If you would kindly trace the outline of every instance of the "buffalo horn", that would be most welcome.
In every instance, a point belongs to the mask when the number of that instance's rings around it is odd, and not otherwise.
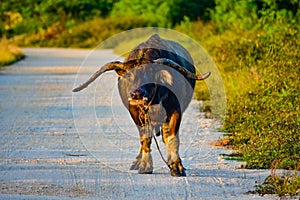
[[[209,72],[202,74],[196,75],[196,74],[189,71],[185,69],[181,66],[175,62],[169,59],[164,58],[160,58],[153,61],[155,63],[165,65],[170,67],[176,70],[188,78],[196,80],[203,80],[209,77],[210,76],[210,72]]]
[[[116,61],[114,62],[112,62],[108,63],[102,67],[96,72],[84,83],[77,87],[72,90],[74,92],[78,92],[85,88],[97,78],[102,74],[107,71],[113,70],[120,71],[124,71],[123,64],[122,62]]]

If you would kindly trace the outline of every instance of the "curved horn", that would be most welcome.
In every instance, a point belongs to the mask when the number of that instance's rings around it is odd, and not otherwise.
[[[209,72],[202,74],[196,75],[196,74],[189,71],[185,69],[181,66],[172,60],[165,58],[161,58],[159,59],[153,60],[153,62],[159,64],[166,65],[176,70],[188,78],[196,80],[203,80],[209,77],[211,73]]]
[[[113,70],[120,71],[124,71],[123,64],[122,62],[116,61],[114,62],[112,62],[108,63],[102,67],[96,72],[84,83],[77,87],[72,90],[74,92],[78,92],[85,88],[97,78],[102,74],[107,71]]]

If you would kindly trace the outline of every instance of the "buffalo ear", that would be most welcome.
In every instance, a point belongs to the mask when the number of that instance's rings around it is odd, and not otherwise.
[[[155,81],[158,82],[163,83],[161,84],[166,84],[172,86],[174,82],[172,75],[166,70],[161,70],[155,74]]]
[[[119,76],[123,77],[127,72],[126,70],[120,69],[115,69],[115,70],[118,75]]]

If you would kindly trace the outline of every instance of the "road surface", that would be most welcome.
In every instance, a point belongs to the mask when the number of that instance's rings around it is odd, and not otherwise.
[[[24,49],[27,57],[23,60],[0,70],[0,135],[0,199],[177,199],[274,199],[274,196],[261,196],[249,192],[255,189],[255,181],[262,180],[269,175],[269,170],[251,170],[239,169],[241,163],[225,160],[221,154],[230,154],[230,150],[209,145],[211,141],[216,141],[223,134],[215,131],[218,124],[210,119],[205,119],[202,113],[198,113],[198,102],[194,100],[184,115],[182,126],[180,130],[181,140],[180,152],[184,165],[187,169],[187,177],[171,178],[169,171],[160,158],[156,147],[152,144],[152,151],[154,162],[154,174],[148,175],[141,175],[136,172],[128,170],[138,151],[139,140],[136,131],[128,114],[121,104],[116,87],[117,76],[112,73],[107,73],[90,87],[79,94],[73,95],[71,91],[77,79],[78,83],[88,77],[99,65],[117,58],[110,50],[96,51],[89,55],[89,50],[45,49],[29,49]],[[164,152],[163,144],[159,136],[160,145]]]

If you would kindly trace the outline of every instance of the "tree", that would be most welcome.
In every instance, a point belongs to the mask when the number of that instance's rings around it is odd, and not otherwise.
[[[169,6],[168,1],[162,0],[151,0],[153,1],[146,0],[142,1],[136,0],[121,0],[113,5],[113,7],[111,15],[113,17],[124,17],[128,16],[130,17],[134,16],[143,18],[149,21],[149,25],[166,27],[170,25],[169,22],[170,20],[168,15],[169,11]]]
[[[186,17],[193,21],[199,19],[206,20],[210,19],[209,12],[209,8],[214,8],[214,1],[210,0],[156,0],[146,0],[142,1],[136,0],[121,0],[113,5],[112,14],[110,14],[114,17],[119,16],[134,16],[146,18],[150,22],[149,25],[156,25],[164,27],[169,27],[179,23]]]
[[[72,26],[79,22],[89,20],[95,17],[106,17],[110,13],[113,3],[117,0],[67,0],[69,1],[61,0],[49,0],[45,1],[39,0],[2,0],[0,7],[0,25],[2,26],[1,30],[3,30],[3,23],[4,25],[7,18],[7,12],[18,13],[20,14],[22,19],[23,19],[22,23],[15,24],[15,26],[6,31],[9,35],[13,35],[31,32],[36,32],[42,29],[46,29],[51,26],[55,23],[58,23],[62,26]]]

